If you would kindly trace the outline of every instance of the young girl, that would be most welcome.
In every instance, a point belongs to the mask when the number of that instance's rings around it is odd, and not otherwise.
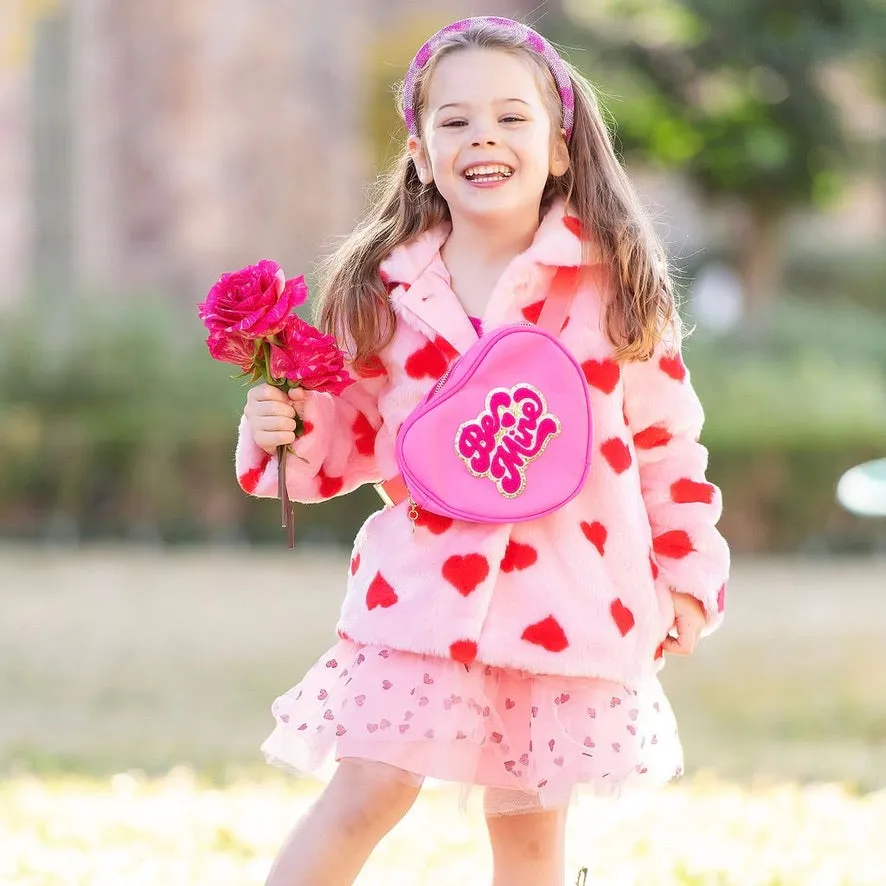
[[[565,281],[578,287],[560,340],[580,362],[589,387],[595,445],[587,482],[578,496],[548,517],[512,524],[459,522],[391,501],[368,519],[355,540],[336,643],[297,685],[273,703],[276,727],[263,748],[269,760],[302,773],[314,772],[331,753],[339,764],[330,784],[281,849],[267,882],[275,886],[352,884],[376,843],[407,812],[426,776],[483,787],[496,885],[562,884],[564,825],[571,793],[578,784],[610,796],[633,786],[662,784],[683,771],[674,717],[657,678],[664,652],[685,655],[721,621],[729,554],[715,527],[721,511],[720,491],[705,481],[706,451],[698,442],[703,415],[680,355],[679,325],[664,256],[613,150],[590,85],[535,31],[505,18],[476,18],[452,24],[432,37],[416,56],[404,81],[401,106],[409,137],[402,157],[368,217],[328,261],[320,299],[320,323],[346,346],[356,382],[341,396],[259,386],[249,392],[235,457],[240,485],[255,496],[276,496],[276,445],[292,444],[297,457],[286,460],[291,499],[313,503],[398,476],[394,445],[400,426],[454,359],[483,334],[504,324],[537,320],[548,291]],[[294,437],[296,411],[304,422],[304,436]]]

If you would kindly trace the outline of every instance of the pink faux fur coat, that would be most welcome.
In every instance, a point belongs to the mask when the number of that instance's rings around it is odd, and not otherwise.
[[[338,630],[355,641],[548,674],[595,676],[631,685],[661,668],[660,645],[675,619],[671,589],[693,595],[704,605],[707,634],[721,623],[729,561],[728,546],[715,528],[721,512],[720,490],[705,480],[707,451],[698,441],[704,415],[679,352],[663,343],[648,362],[617,363],[604,329],[604,277],[601,265],[578,292],[561,339],[582,364],[589,385],[595,437],[592,465],[584,491],[558,512],[529,523],[500,525],[454,522],[422,511],[414,534],[405,504],[371,514],[356,538]],[[396,475],[395,440],[400,425],[459,352],[476,340],[476,332],[452,290],[439,250],[449,231],[441,226],[394,250],[381,267],[398,321],[395,335],[371,377],[362,377],[340,397],[311,393],[305,411],[307,433],[293,446],[300,458],[287,459],[288,487],[293,501],[317,502]],[[547,212],[531,246],[507,267],[491,296],[483,320],[485,329],[537,317],[553,275],[574,275],[582,260],[577,221],[556,204]],[[236,451],[236,472],[242,489],[257,496],[276,496],[277,462],[254,444],[244,419]]]

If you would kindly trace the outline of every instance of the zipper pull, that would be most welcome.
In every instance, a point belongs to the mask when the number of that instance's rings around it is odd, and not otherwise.
[[[413,535],[415,532],[416,522],[419,516],[418,507],[411,497],[408,500],[409,507],[408,512],[408,516],[411,523],[411,528]]]

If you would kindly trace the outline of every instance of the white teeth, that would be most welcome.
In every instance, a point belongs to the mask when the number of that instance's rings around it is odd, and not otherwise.
[[[513,169],[503,164],[497,164],[493,165],[480,165],[469,168],[465,170],[464,174],[467,179],[483,176],[500,175],[506,177],[510,177],[513,173]]]

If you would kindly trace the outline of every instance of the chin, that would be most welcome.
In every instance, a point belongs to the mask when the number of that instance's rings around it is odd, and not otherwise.
[[[453,214],[469,217],[496,220],[507,219],[525,213],[537,212],[541,199],[541,194],[537,198],[529,197],[520,197],[515,200],[513,196],[484,194],[478,195],[479,199],[464,201],[459,201],[454,205],[450,204]]]

